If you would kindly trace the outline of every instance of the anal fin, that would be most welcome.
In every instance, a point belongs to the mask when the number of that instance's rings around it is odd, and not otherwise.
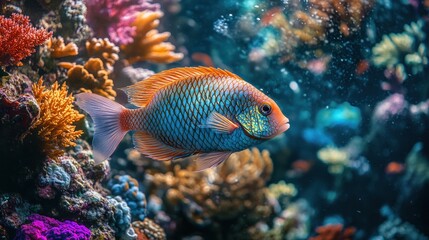
[[[212,152],[210,153],[201,153],[197,155],[197,159],[195,160],[197,169],[196,170],[196,171],[200,171],[217,166],[223,162],[228,159],[232,152]]]
[[[162,161],[175,159],[188,156],[189,154],[187,151],[170,146],[163,143],[148,133],[140,131],[134,133],[133,137],[133,141],[136,149],[141,153],[153,159]]]

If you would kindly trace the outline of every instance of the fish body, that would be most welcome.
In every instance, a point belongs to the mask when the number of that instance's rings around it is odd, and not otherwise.
[[[141,108],[135,109],[127,109],[112,101],[90,93],[84,93],[76,95],[78,105],[90,114],[95,123],[95,133],[93,141],[95,160],[102,161],[110,156],[126,132],[131,130],[135,131],[133,138],[135,146],[139,151],[149,157],[159,160],[167,160],[194,155],[198,155],[197,165],[199,170],[218,165],[229,157],[232,152],[239,151],[258,144],[271,138],[289,129],[289,120],[284,116],[275,102],[257,89],[236,75],[224,70],[205,67],[195,68],[177,68],[164,71],[154,75],[145,80],[124,89],[129,97],[129,101]]]

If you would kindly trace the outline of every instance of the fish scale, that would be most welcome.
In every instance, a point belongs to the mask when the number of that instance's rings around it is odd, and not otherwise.
[[[230,116],[240,110],[240,104],[232,105],[230,101],[226,101],[233,95],[242,96],[248,88],[247,84],[240,84],[235,80],[228,78],[220,79],[207,79],[199,80],[191,79],[173,84],[159,91],[152,101],[146,107],[145,111],[136,111],[128,116],[130,122],[134,119],[141,119],[139,124],[129,123],[133,130],[146,131],[161,141],[166,143],[171,146],[181,149],[192,149],[196,152],[200,152],[210,150],[233,150],[242,149],[244,146],[256,144],[257,140],[245,138],[244,134],[237,134],[233,137],[220,135],[208,129],[199,127],[211,112],[215,111]],[[189,111],[177,111],[181,108],[189,109]],[[225,89],[233,89],[226,92]],[[164,103],[171,103],[170,106]],[[198,107],[190,107],[196,105]]]
[[[140,109],[127,109],[115,102],[93,94],[85,93],[76,95],[77,105],[90,114],[94,121],[95,129],[93,141],[94,159],[99,162],[109,157],[122,139],[128,130],[134,130],[133,140],[137,149],[146,156],[159,160],[167,160],[197,154],[197,169],[201,170],[209,167],[216,166],[226,159],[232,152],[239,151],[267,140],[285,131],[289,128],[288,120],[283,114],[275,102],[238,76],[225,70],[202,67],[193,68],[179,68],[163,71],[124,89],[128,95],[130,103],[135,104]]]

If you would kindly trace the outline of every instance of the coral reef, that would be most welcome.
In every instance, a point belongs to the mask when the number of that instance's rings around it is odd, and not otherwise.
[[[96,37],[108,37],[113,43],[122,45],[123,44],[128,44],[132,42],[136,33],[136,29],[132,24],[138,13],[146,10],[155,11],[159,10],[159,5],[151,3],[149,0],[121,0],[117,1],[111,0],[93,0],[91,1],[85,1],[88,11],[86,15],[88,22],[94,31]]]
[[[309,234],[309,224],[310,218],[312,214],[312,210],[308,204],[305,200],[301,199],[288,205],[274,218],[272,224],[268,225],[264,222],[260,222],[253,226],[248,229],[249,239],[273,239],[277,240],[288,239],[306,239]]]
[[[398,77],[405,80],[410,72],[414,75],[422,73],[426,65],[428,65],[428,55],[425,42],[426,38],[426,34],[423,30],[423,21],[419,21],[404,26],[404,32],[400,33],[393,33],[383,36],[382,41],[380,42],[372,48],[372,61],[375,66],[389,69],[393,68],[397,73]]]
[[[73,42],[77,44],[87,39],[92,35],[91,30],[86,23],[85,15],[87,11],[86,5],[84,4],[83,0],[66,0],[58,2],[56,0],[57,4],[53,4],[55,1],[48,1],[54,6],[49,8],[51,10],[45,14],[40,18],[39,25],[46,29],[54,32],[55,36],[62,36],[66,42]]]
[[[48,51],[50,52],[50,56],[53,58],[60,58],[70,56],[74,56],[78,54],[78,48],[75,43],[71,42],[66,45],[65,46],[64,39],[61,37],[54,37],[49,40],[47,44]]]
[[[4,16],[0,16],[0,36],[2,36],[0,39],[0,66],[15,65],[22,65],[21,60],[35,52],[35,47],[44,43],[52,34],[43,29],[36,29],[31,25],[29,17],[21,14],[17,14],[13,13],[10,18],[5,18]]]
[[[127,204],[120,196],[117,196],[113,198],[108,198],[109,204],[111,204],[114,208],[115,229],[116,235],[120,237],[122,239],[136,239],[137,237],[133,227],[131,227],[131,214],[130,209]]]
[[[0,5],[0,239],[333,239],[428,239],[429,159],[429,71],[428,40],[429,0],[384,1],[364,0],[298,0],[276,1],[260,0],[228,1],[130,0],[4,0]],[[209,65],[232,71],[271,97],[287,115],[293,127],[285,134],[277,137],[259,148],[236,153],[215,169],[197,172],[192,157],[181,161],[155,161],[145,157],[132,146],[131,135],[127,134],[109,161],[95,163],[91,148],[94,126],[73,108],[73,93],[93,92],[132,108],[120,88],[143,80],[171,66],[177,66]]]
[[[273,195],[273,197],[277,199],[281,197],[282,196],[292,197],[296,196],[297,192],[297,190],[295,186],[293,184],[289,183],[290,184],[284,183],[286,182],[282,180],[277,183],[273,184],[270,184],[268,188],[269,192]]]
[[[0,195],[0,226],[4,228],[5,234],[0,236],[7,238],[5,239],[10,239],[14,234],[26,220],[31,213],[38,210],[40,206],[31,204],[24,199],[17,193],[8,194],[4,193]]]
[[[321,1],[311,0],[306,4],[296,1],[292,1],[291,6],[286,8],[279,7],[275,7],[264,13],[261,20],[262,24],[261,32],[264,39],[262,45],[257,47],[252,50],[249,56],[250,60],[258,62],[264,57],[268,57],[281,55],[281,62],[288,61],[296,57],[295,52],[299,47],[304,46],[308,47],[322,45],[335,40],[353,36],[359,33],[363,21],[369,14],[374,3],[373,0],[366,1],[356,0],[325,0]],[[273,30],[278,33],[273,34]],[[303,65],[308,65],[304,61]]]
[[[81,130],[75,130],[75,126],[74,123],[83,117],[83,115],[78,113],[78,111],[74,109],[72,104],[75,98],[70,95],[67,95],[67,89],[65,84],[59,85],[57,82],[52,85],[51,89],[47,89],[43,85],[43,81],[40,79],[37,84],[33,84],[33,90],[34,96],[40,108],[40,114],[38,118],[31,128],[31,131],[37,132],[37,134],[42,140],[44,153],[51,158],[55,159],[64,153],[64,148],[75,145],[74,141],[83,133]]]
[[[116,175],[109,181],[107,186],[113,196],[118,196],[122,197],[127,204],[131,211],[131,215],[133,220],[137,220],[142,221],[146,218],[146,199],[144,194],[139,189],[139,185],[136,179],[133,178],[128,175],[121,175],[123,176]]]
[[[28,217],[29,223],[22,225],[15,239],[19,240],[32,239],[70,239],[89,240],[91,233],[89,229],[84,226],[80,225],[75,222],[66,220],[67,221],[62,222],[55,219],[40,215],[35,214]]]
[[[109,73],[104,67],[103,61],[98,58],[91,58],[83,65],[76,65],[69,63],[60,63],[60,66],[68,69],[68,76],[66,81],[69,87],[73,90],[79,92],[91,92],[108,98],[114,100],[116,96],[116,92],[113,88],[113,80],[109,78]]]
[[[119,58],[118,54],[119,52],[119,48],[112,43],[110,42],[108,38],[101,39],[91,38],[93,39],[87,41],[85,45],[89,56],[92,58],[98,58],[102,60],[104,64],[104,68],[111,72],[115,63]]]
[[[152,240],[162,240],[166,239],[166,235],[163,229],[154,222],[148,218],[145,218],[144,221],[136,221],[132,223],[132,225],[134,229],[137,234],[137,240],[151,239]]]
[[[121,50],[124,55],[126,60],[131,64],[142,61],[147,61],[155,63],[169,63],[177,61],[183,58],[183,53],[173,53],[175,46],[168,42],[163,42],[171,35],[168,32],[160,33],[156,30],[159,24],[159,18],[163,16],[163,12],[157,11],[154,12],[148,11],[138,13],[131,25],[136,28],[136,34],[134,37],[132,42],[127,44],[121,45]]]
[[[135,234],[131,227],[131,218],[128,206],[121,198],[114,199],[103,196],[104,192],[99,184],[100,176],[106,176],[106,167],[101,167],[95,168],[81,167],[89,164],[93,164],[93,160],[85,158],[93,153],[86,155],[88,151],[79,146],[86,145],[81,141],[72,155],[81,156],[80,163],[71,157],[65,156],[59,157],[57,161],[47,160],[44,164],[43,168],[37,180],[34,193],[40,201],[44,211],[44,215],[56,218],[61,217],[77,222],[86,226],[90,229],[92,238],[97,239],[111,239],[115,237],[119,237],[129,239],[135,238]]]
[[[317,235],[308,239],[312,240],[352,240],[354,235],[356,231],[356,229],[352,227],[345,228],[340,224],[334,224],[330,225],[327,225],[316,228]]]
[[[236,219],[242,214],[247,214],[246,223],[240,223],[246,225],[253,224],[262,219],[269,217],[272,212],[272,207],[269,203],[266,188],[264,187],[272,172],[272,164],[268,151],[260,151],[254,147],[251,151],[247,150],[234,154],[222,165],[218,168],[200,172],[194,172],[195,166],[191,165],[186,168],[182,168],[178,165],[174,166],[173,171],[163,174],[158,172],[152,176],[153,179],[151,183],[157,191],[165,191],[165,203],[173,209],[183,208],[185,217],[194,224],[200,226],[207,226],[220,221],[230,221]],[[239,232],[243,225],[238,224],[234,231]]]
[[[31,93],[31,82],[25,75],[15,72],[8,76],[2,77],[0,92],[0,155],[3,156],[0,162],[0,190],[11,189],[18,186],[24,187],[28,181],[32,181],[35,175],[34,171],[40,167],[40,163],[44,157],[40,150],[40,140],[36,137],[28,137],[28,129],[32,126],[39,116],[40,110],[38,103]]]
[[[341,174],[349,161],[349,155],[346,151],[333,147],[327,147],[322,149],[317,152],[317,154],[318,158],[323,162],[328,165],[328,169],[330,173],[335,174]]]

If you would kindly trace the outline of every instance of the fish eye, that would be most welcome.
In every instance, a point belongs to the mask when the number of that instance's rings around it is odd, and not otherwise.
[[[262,115],[266,116],[270,115],[272,111],[272,107],[267,103],[265,103],[259,106],[259,111]]]

